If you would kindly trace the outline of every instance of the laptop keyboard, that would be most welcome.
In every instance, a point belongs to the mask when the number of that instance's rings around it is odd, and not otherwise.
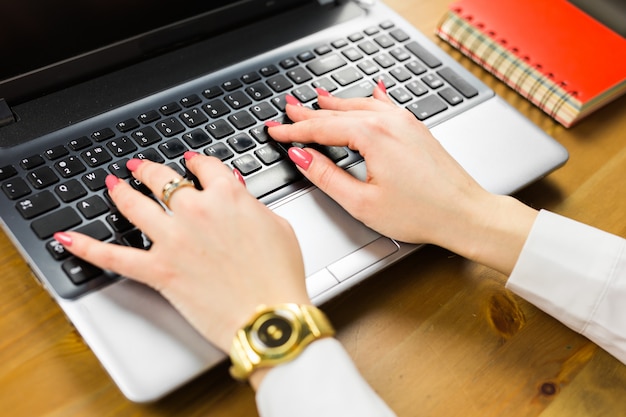
[[[322,88],[339,97],[365,97],[371,95],[376,82],[383,80],[391,97],[423,121],[444,112],[451,112],[479,96],[479,91],[390,21],[377,25],[269,64],[160,105],[119,119],[114,125],[96,126],[83,136],[71,139],[32,155],[25,155],[18,163],[0,168],[0,179],[4,197],[11,200],[20,216],[30,224],[31,231],[63,272],[49,281],[61,296],[72,298],[112,281],[117,277],[69,254],[51,237],[56,231],[74,229],[101,240],[146,249],[152,244],[148,238],[117,211],[106,190],[105,176],[113,174],[130,182],[138,190],[150,196],[148,187],[133,179],[125,164],[131,158],[141,158],[167,164],[184,176],[191,176],[185,169],[183,152],[192,150],[216,157],[241,172],[252,195],[260,199],[298,186],[303,178],[286,156],[286,147],[271,140],[263,124],[267,119],[290,123],[284,114],[286,94],[291,94],[305,105],[316,108],[316,87]],[[314,146],[346,169],[362,159],[359,154],[347,148]]]

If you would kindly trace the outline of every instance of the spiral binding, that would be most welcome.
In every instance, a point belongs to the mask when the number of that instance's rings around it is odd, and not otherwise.
[[[576,99],[576,91],[569,92],[556,82],[552,73],[542,70],[541,65],[530,63],[530,58],[516,54],[514,50],[507,50],[505,39],[497,39],[497,34],[484,28],[482,24],[473,24],[474,16],[462,16],[462,9],[456,8],[451,10],[445,15],[437,26],[437,35],[497,77],[550,116],[567,127],[571,124],[575,111],[580,109],[580,104]]]

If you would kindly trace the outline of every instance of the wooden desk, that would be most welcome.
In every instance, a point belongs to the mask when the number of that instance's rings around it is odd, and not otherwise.
[[[438,248],[429,246],[324,307],[339,330],[338,335],[373,388],[402,416],[614,416],[626,414],[626,367],[596,346],[517,297],[510,296],[503,289],[505,277]],[[16,416],[248,416],[257,415],[252,392],[247,386],[231,381],[224,366],[203,376],[156,404],[140,405],[126,401],[54,303],[35,282],[29,270],[4,234],[0,234],[0,263],[3,272],[0,287],[0,413]],[[572,157],[566,166],[518,194],[519,198],[536,207],[544,207],[626,237],[626,96],[574,128],[566,130],[447,45],[437,42],[544,130],[569,149]],[[448,0],[390,0],[386,2],[434,40],[433,30],[446,9]]]

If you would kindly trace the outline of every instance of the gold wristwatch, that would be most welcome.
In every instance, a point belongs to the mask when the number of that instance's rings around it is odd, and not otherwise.
[[[238,330],[234,338],[230,353],[232,365],[229,371],[232,377],[239,380],[247,380],[254,370],[287,362],[298,356],[306,346],[317,339],[334,335],[334,330],[324,313],[312,305],[282,304],[269,307],[261,305],[245,326]]]

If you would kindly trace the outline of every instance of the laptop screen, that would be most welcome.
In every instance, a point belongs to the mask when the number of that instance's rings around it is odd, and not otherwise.
[[[145,0],[122,1],[118,0],[91,0],[87,1],[69,0],[50,1],[46,0],[0,0],[0,97],[15,105],[22,101],[53,91],[69,84],[167,51],[173,48],[199,40],[272,12],[284,9],[304,0],[188,0],[177,2],[156,2]]]

